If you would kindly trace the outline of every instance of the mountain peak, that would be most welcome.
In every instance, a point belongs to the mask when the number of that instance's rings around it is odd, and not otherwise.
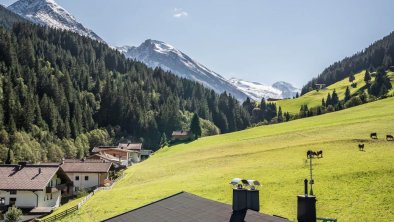
[[[126,57],[138,60],[153,68],[160,67],[164,70],[169,71],[179,76],[199,82],[207,87],[212,89],[219,93],[226,91],[226,92],[230,93],[239,100],[242,101],[246,98],[246,94],[240,91],[220,75],[197,62],[181,51],[170,44],[157,40],[147,39],[139,47],[131,47],[125,46],[117,48],[119,51],[124,53]]]
[[[89,29],[86,28],[81,24],[66,10],[59,5],[53,0],[19,0],[8,7],[8,9],[21,16],[37,24],[48,26],[59,29],[75,32],[81,35],[86,36],[99,41],[104,42],[99,36]]]

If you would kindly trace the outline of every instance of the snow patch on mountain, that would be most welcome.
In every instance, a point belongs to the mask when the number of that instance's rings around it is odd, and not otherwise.
[[[255,101],[259,101],[263,98],[268,99],[279,99],[292,98],[299,90],[290,84],[285,82],[278,82],[272,85],[272,86],[259,83],[242,80],[240,79],[233,78],[229,80],[229,81],[240,90],[247,94],[249,98],[253,99]]]
[[[53,0],[19,0],[13,4],[8,7],[8,9],[21,16],[37,24],[48,26],[59,29],[71,31],[79,34],[83,36],[86,36],[99,41],[104,42],[104,40],[102,39],[90,29],[86,28],[80,23],[67,11],[59,5]]]
[[[282,98],[291,98],[295,97],[298,92],[298,95],[301,91],[300,89],[295,87],[289,83],[282,81],[280,81],[275,83],[271,86],[273,87],[280,90],[282,93]]]

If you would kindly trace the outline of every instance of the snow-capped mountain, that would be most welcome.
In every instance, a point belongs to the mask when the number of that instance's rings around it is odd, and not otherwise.
[[[169,44],[160,41],[148,39],[139,46],[135,47],[124,46],[118,48],[119,51],[124,53],[127,57],[140,61],[153,68],[158,67],[171,72],[179,76],[199,82],[219,93],[226,91],[242,102],[246,99],[247,95],[233,85],[223,77],[217,73],[207,68],[201,64],[195,61],[179,50]]]
[[[37,24],[49,26],[55,28],[72,31],[84,36],[86,36],[99,41],[104,42],[104,40],[102,39],[90,29],[86,28],[80,23],[68,12],[63,8],[57,4],[54,0],[19,0],[13,4],[8,7],[8,9],[21,16]]]
[[[255,82],[251,82],[239,79],[233,78],[229,80],[229,81],[240,90],[244,92],[250,98],[256,101],[260,101],[263,97],[266,99],[270,98],[273,99],[280,99],[291,98],[296,95],[299,90],[290,84],[285,82],[275,82],[272,86],[259,83]]]
[[[275,83],[271,86],[273,87],[280,90],[282,93],[282,98],[292,98],[296,96],[296,94],[301,92],[301,90],[295,87],[289,83],[282,81],[280,81]]]

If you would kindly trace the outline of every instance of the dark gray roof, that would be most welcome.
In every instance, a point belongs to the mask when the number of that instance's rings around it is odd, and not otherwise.
[[[111,218],[103,220],[109,222],[159,222],[157,221],[164,222],[229,222],[232,212],[232,208],[230,205],[210,200],[185,192],[181,192],[176,194],[152,203]],[[288,220],[273,216],[263,214],[249,210],[245,219],[246,222],[288,222]]]

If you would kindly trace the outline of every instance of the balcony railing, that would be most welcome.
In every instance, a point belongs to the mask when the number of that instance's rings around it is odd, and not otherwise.
[[[53,193],[58,191],[61,190],[65,189],[67,186],[67,184],[59,184],[55,186],[50,186],[46,187],[46,193]]]

